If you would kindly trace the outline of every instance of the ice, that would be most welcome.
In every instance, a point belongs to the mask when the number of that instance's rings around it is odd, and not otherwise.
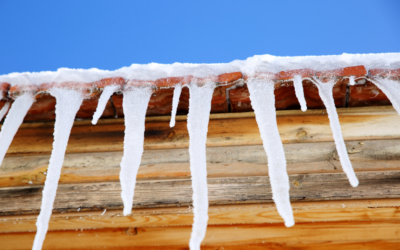
[[[171,128],[175,126],[175,119],[180,96],[181,95],[182,85],[180,84],[176,84],[175,87],[173,95],[172,109],[171,114],[170,126]]]
[[[10,104],[10,102],[7,102],[0,111],[0,121],[1,121],[7,112],[9,108]]]
[[[145,117],[149,101],[152,94],[152,90],[150,86],[145,87],[133,87],[123,92],[123,107],[125,118],[125,127],[124,150],[123,157],[121,163],[120,179],[122,191],[121,195],[124,206],[123,214],[126,215],[130,214],[132,210],[136,177],[140,164],[143,150],[145,123]]]
[[[103,91],[99,99],[96,111],[93,116],[92,123],[93,125],[97,124],[98,119],[100,118],[103,113],[108,101],[109,101],[111,95],[119,89],[119,86],[106,86],[103,90]]]
[[[29,93],[24,93],[15,100],[8,113],[6,117],[0,133],[0,167],[2,162],[9,147],[12,141],[26,114],[32,105],[34,101],[34,96]]]
[[[49,220],[52,212],[54,201],[63,163],[68,141],[75,116],[80,107],[83,100],[83,94],[75,90],[62,89],[58,88],[52,88],[48,92],[56,98],[56,117],[54,131],[53,151],[50,158],[46,180],[42,196],[41,210],[36,223],[37,230],[32,250],[40,250],[41,248],[47,232]]]
[[[355,84],[355,76],[350,76],[349,79],[349,84],[350,86],[354,86]]]
[[[307,109],[307,105],[305,100],[303,87],[302,82],[302,77],[299,75],[295,75],[294,78],[293,83],[294,81],[295,94],[301,106],[301,109],[304,113]]]
[[[393,106],[400,116],[400,83],[399,81],[395,81],[387,78],[375,78],[374,81],[375,85],[381,89],[391,102]]]
[[[189,112],[187,120],[187,124],[189,135],[189,143],[190,165],[193,194],[193,203],[194,221],[189,245],[191,250],[199,250],[201,242],[204,239],[207,227],[208,215],[208,195],[207,180],[206,157],[206,144],[210,111],[211,109],[211,100],[213,95],[213,91],[216,85],[212,82],[208,82],[204,86],[200,87],[195,83],[191,83],[189,87],[190,94],[189,105]]]
[[[289,189],[290,188],[288,175],[286,171],[286,161],[283,147],[278,130],[276,118],[274,87],[274,82],[271,80],[264,80],[252,78],[249,78],[248,82],[251,104],[255,113],[257,122],[263,142],[264,148],[268,158],[268,167],[273,197],[273,199],[277,207],[278,212],[284,220],[287,227],[290,227],[294,225],[294,221],[293,214],[290,202]]]
[[[335,80],[330,80],[327,82],[321,82],[318,78],[314,77],[313,79],[318,87],[319,94],[326,108],[330,124],[340,161],[343,169],[349,179],[350,183],[353,187],[358,187],[359,182],[355,174],[347,152],[346,146],[344,142],[342,134],[338,116],[335,105],[333,95],[333,87],[335,84]]]

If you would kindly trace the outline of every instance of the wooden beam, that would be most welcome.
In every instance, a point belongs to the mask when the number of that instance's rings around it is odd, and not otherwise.
[[[344,140],[396,139],[400,139],[400,118],[392,107],[365,107],[367,108],[338,109]],[[75,122],[68,144],[67,153],[122,151],[123,147],[124,126],[123,119],[112,119],[99,122],[96,126],[91,125],[89,121],[83,121]],[[284,143],[313,142],[320,142],[333,141],[328,118],[325,110],[311,110],[304,113],[300,111],[283,111],[277,112],[277,120],[281,138]],[[211,115],[208,132],[207,146],[211,147],[216,146],[263,145],[253,113],[235,114],[229,113]],[[169,117],[155,118],[147,118],[146,125],[144,149],[151,149],[184,148],[188,147],[188,138],[186,116],[182,116],[177,119],[176,127],[169,128]],[[8,155],[19,154],[50,154],[52,147],[54,122],[23,124],[17,133],[8,151]]]
[[[207,147],[207,170],[209,178],[222,177],[238,177],[268,175],[268,160],[262,145],[248,145],[244,146]],[[60,183],[85,183],[96,182],[119,181],[120,163],[122,156],[122,151],[110,152],[67,154],[64,161]],[[336,151],[334,142],[317,142],[315,143],[302,143],[284,144],[285,153],[287,162],[287,170],[289,174],[326,173],[343,173]],[[370,140],[366,141],[346,141],[349,155],[355,171],[375,171],[400,170],[400,140]],[[155,180],[185,178],[190,178],[188,149],[182,149],[169,149],[145,150],[137,178],[141,180]],[[0,187],[29,185],[33,184],[40,185],[44,184],[50,154],[43,155],[16,155],[6,157],[0,169]]]
[[[101,229],[108,228],[183,226],[191,226],[193,223],[193,212],[191,208],[185,207],[165,208],[134,209],[131,215],[123,216],[122,210],[88,211],[61,213],[57,213],[53,214],[49,224],[49,230]],[[306,202],[293,202],[292,206],[296,224],[310,222],[369,221],[396,221],[400,220],[400,199],[377,199],[375,200],[350,200]],[[208,225],[223,225],[256,224],[274,223],[283,224],[283,220],[276,211],[276,206],[270,202],[266,204],[215,205],[209,207],[208,215],[209,215]],[[36,231],[36,225],[37,215],[21,215],[19,216],[2,216],[0,222],[0,233],[19,232],[31,232]]]
[[[386,171],[384,172],[359,172],[357,176],[361,184],[356,188],[352,189],[344,173],[311,174],[303,175],[304,174],[290,175],[290,196],[292,201],[307,201],[328,200],[390,198],[400,198],[400,171]],[[97,183],[62,184],[58,186],[57,195],[54,205],[54,212],[65,212],[79,209],[88,210],[122,209],[122,202],[120,196],[120,182],[104,182]],[[268,176],[253,176],[249,177],[208,178],[209,205],[257,203],[272,202],[271,189]],[[171,180],[137,181],[135,191],[134,208],[174,207],[179,206],[190,206],[192,195],[191,181],[186,179]],[[39,185],[18,187],[8,187],[0,189],[0,215],[30,214],[39,212],[43,187]]]
[[[336,222],[300,223],[291,228],[287,228],[280,224],[265,224],[222,226],[209,226],[204,240],[202,244],[202,249],[254,249],[253,245],[265,249],[332,249],[339,246],[345,246],[344,249],[368,249],[368,247],[380,247],[375,249],[391,246],[397,249],[399,238],[400,221],[374,221],[372,222]],[[188,249],[188,244],[191,231],[191,227],[184,226],[180,227],[160,227],[116,228],[112,229],[49,231],[44,242],[43,249],[94,249],[98,248],[107,249]],[[0,233],[0,241],[4,249],[31,249],[35,233]]]

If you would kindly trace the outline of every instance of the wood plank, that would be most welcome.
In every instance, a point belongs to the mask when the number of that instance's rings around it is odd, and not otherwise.
[[[252,244],[265,249],[329,249],[340,246],[348,246],[344,249],[352,249],[356,246],[360,249],[368,249],[368,247],[386,246],[396,246],[400,241],[399,221],[376,221],[372,222],[338,222],[300,223],[290,229],[278,224],[266,224],[223,226],[209,226],[204,240],[202,244],[202,249],[249,249]],[[191,227],[185,226],[181,227],[150,227],[85,230],[49,231],[43,244],[43,249],[93,249],[97,248],[108,249],[161,249],[187,249],[190,235]],[[31,249],[34,233],[1,233],[0,240],[4,249]]]
[[[344,140],[396,139],[400,139],[400,118],[392,107],[365,107],[367,108],[343,109],[338,109]],[[123,119],[112,119],[100,122],[96,127],[85,121],[75,122],[66,153],[122,151],[123,147],[124,126]],[[300,111],[283,111],[277,112],[277,120],[281,138],[284,143],[315,142],[333,141],[326,110],[311,110],[304,113]],[[261,145],[262,143],[253,113],[233,114],[221,114],[211,115],[208,132],[207,146]],[[159,118],[149,118],[146,122],[146,127],[144,149],[188,148],[188,136],[186,124],[186,115],[177,118],[176,128],[169,128],[169,117]],[[8,155],[17,154],[50,154],[52,147],[54,123],[50,122],[40,123],[24,124],[18,131],[8,151]]]
[[[400,198],[400,171],[387,171],[383,172],[361,172],[357,174],[361,185],[352,189],[344,173],[310,174],[290,175],[290,196],[292,201],[342,200],[351,199]],[[122,203],[120,196],[120,182],[104,182],[97,183],[62,184],[58,186],[57,195],[54,205],[54,212],[65,212],[79,209],[86,210],[121,209]],[[215,178],[208,178],[208,193],[210,205],[262,203],[272,202],[271,189],[268,176],[253,176],[251,177]],[[192,194],[191,180],[171,180],[140,181],[136,183],[134,203],[133,208],[190,206]],[[42,186],[38,185],[19,187],[8,187],[0,189],[0,215],[27,214],[38,213],[42,196]]]
[[[268,160],[262,145],[245,145],[247,146],[207,147],[207,166],[208,176],[212,178],[219,177],[236,177],[268,175]],[[122,156],[122,152],[117,151],[113,152],[67,154],[65,158],[61,176],[60,183],[83,183],[96,182],[119,181],[120,163]],[[316,143],[304,143],[284,144],[285,153],[287,162],[287,170],[289,174],[326,173],[343,173],[334,142],[318,142]],[[350,141],[346,142],[350,158],[355,171],[375,171],[400,170],[400,140],[371,140],[367,141]],[[188,149],[160,149],[158,150],[145,150],[137,178],[141,180],[150,180],[182,178],[190,178],[189,159]],[[18,155],[6,157],[0,169],[0,187],[29,185],[34,184],[43,185],[50,155]]]
[[[49,230],[101,229],[108,228],[147,227],[182,226],[191,226],[193,222],[193,213],[192,209],[184,207],[178,208],[163,208],[135,209],[131,215],[123,216],[122,210],[91,211],[60,213],[53,214],[49,224]],[[307,222],[370,221],[383,221],[387,220],[394,221],[400,220],[400,199],[378,199],[374,200],[350,200],[328,201],[306,202],[293,202],[292,206],[296,224]],[[277,212],[274,204],[268,203],[266,204],[252,204],[222,205],[210,206],[208,212],[209,218],[208,225],[214,225],[260,224],[271,223],[283,224],[283,221]],[[21,215],[19,216],[2,216],[0,220],[0,233],[11,232],[31,232],[36,231],[36,225],[37,215]]]

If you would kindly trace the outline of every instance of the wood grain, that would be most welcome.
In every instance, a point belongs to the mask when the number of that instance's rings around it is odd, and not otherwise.
[[[338,109],[344,140],[396,139],[400,139],[400,118],[392,107],[366,107],[368,108]],[[66,153],[122,151],[123,147],[124,126],[123,119],[111,119],[94,126],[87,121],[76,122],[72,130]],[[304,113],[300,111],[281,111],[277,113],[277,120],[281,138],[284,143],[313,142],[333,141],[328,118],[325,110],[311,110]],[[208,132],[207,146],[263,145],[253,113],[235,114],[211,114]],[[144,149],[188,148],[188,136],[186,124],[186,116],[178,117],[175,128],[169,128],[169,117],[147,119],[146,125]],[[8,155],[17,154],[50,154],[52,147],[54,122],[24,124],[18,131],[8,151]]]
[[[268,175],[268,159],[262,145],[249,145],[245,146],[207,147],[207,169],[209,177],[235,177]],[[96,182],[119,181],[120,163],[122,156],[122,151],[111,152],[67,154],[64,161],[60,183],[85,183]],[[326,173],[343,173],[334,142],[317,142],[315,143],[302,143],[284,144],[285,153],[287,162],[287,170],[289,174]],[[355,171],[375,171],[400,170],[400,140],[371,140],[367,141],[350,141],[346,142],[349,155]],[[141,180],[154,180],[184,178],[190,178],[189,159],[188,149],[171,149],[145,150],[137,178]],[[16,155],[6,157],[0,169],[0,187],[29,185],[34,184],[44,184],[50,154],[42,155]]]
[[[300,223],[291,228],[287,228],[280,224],[266,224],[223,226],[209,226],[204,240],[202,244],[202,249],[245,249],[254,249],[248,246],[254,244],[260,248],[269,249],[329,249],[343,245],[348,247],[344,249],[355,249],[354,245],[366,250],[368,246],[377,246],[377,243],[383,242],[380,246],[397,246],[393,243],[399,243],[400,228],[400,221],[374,221],[372,222],[336,222]],[[52,231],[48,232],[42,249],[94,249],[98,248],[107,249],[188,249],[191,227],[183,226],[181,227],[157,227],[117,228],[111,229]],[[1,233],[0,240],[4,249],[31,249],[34,233]]]
[[[53,214],[49,224],[49,230],[101,229],[106,228],[137,227],[187,226],[193,225],[193,210],[189,207],[173,207],[171,208],[160,208],[138,209],[133,210],[132,214],[127,216],[123,216],[122,210],[80,211]],[[400,220],[400,199],[376,199],[374,200],[355,200],[292,202],[295,223],[314,222],[363,221],[391,221]],[[283,223],[282,219],[277,212],[275,204],[269,203],[264,204],[252,204],[218,205],[210,206],[208,212],[209,218],[208,225],[214,225],[262,224],[269,223]],[[17,216],[2,216],[0,223],[0,233],[11,232],[27,232],[36,231],[36,215],[21,215]]]
[[[366,108],[338,109],[344,137],[349,155],[360,181],[359,188],[351,188],[341,169],[325,110],[295,111],[277,111],[277,120],[287,159],[291,188],[290,192],[296,223],[295,228],[285,229],[272,201],[267,167],[268,159],[265,154],[253,113],[211,114],[207,145],[208,183],[210,203],[210,221],[203,249],[265,249],[383,249],[396,249],[399,242],[400,211],[400,118],[391,107],[368,107]],[[186,116],[177,116],[177,127],[169,129],[169,116],[146,118],[145,149],[136,187],[133,214],[124,218],[121,213],[122,206],[119,181],[119,165],[122,155],[124,128],[123,119],[101,120],[97,126],[90,125],[89,121],[76,121],[71,136],[50,224],[50,230],[43,249],[92,249],[96,248],[119,249],[187,249],[193,216],[190,206],[192,193],[190,178]],[[0,249],[30,249],[33,241],[36,217],[40,207],[43,184],[52,143],[54,122],[40,123],[26,123],[22,125],[0,169]]]
[[[351,199],[400,198],[400,171],[387,171],[383,172],[359,172],[357,176],[361,184],[356,188],[352,188],[343,173],[337,173],[297,175],[290,175],[290,196],[292,201],[342,200]],[[122,202],[120,196],[120,182],[104,182],[99,183],[63,184],[58,186],[54,207],[54,212],[76,211],[78,209],[87,210],[122,209]],[[253,177],[213,178],[208,179],[208,193],[210,205],[257,203],[265,203],[272,202],[271,190],[268,176],[251,176]],[[137,181],[133,208],[175,207],[180,206],[190,206],[192,195],[191,180],[170,180]],[[0,215],[26,214],[39,213],[43,186],[37,185],[18,187],[8,187],[0,189]]]

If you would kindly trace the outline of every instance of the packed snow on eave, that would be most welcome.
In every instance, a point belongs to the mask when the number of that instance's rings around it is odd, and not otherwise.
[[[191,75],[195,77],[203,78],[224,73],[237,72],[241,72],[247,75],[251,75],[255,72],[266,71],[274,73],[282,71],[308,68],[312,70],[322,71],[360,65],[364,65],[368,69],[378,68],[381,69],[395,69],[400,68],[400,53],[383,53],[381,54],[348,54],[324,56],[307,56],[283,57],[268,55],[258,55],[250,57],[245,60],[236,60],[228,63],[200,64],[181,63],[165,64],[152,63],[143,65],[135,64],[112,71],[93,68],[91,69],[75,69],[61,68],[56,71],[31,72],[15,73],[0,75],[0,83],[5,82],[15,85],[39,85],[43,83],[60,83],[67,82],[90,83],[106,78],[115,77],[122,77],[125,79],[148,80],[155,80],[166,77],[178,77]]]

